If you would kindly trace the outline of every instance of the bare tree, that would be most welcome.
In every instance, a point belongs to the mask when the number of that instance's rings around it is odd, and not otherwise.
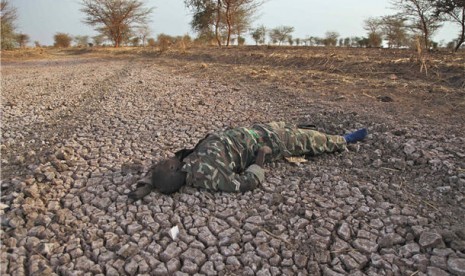
[[[408,20],[410,28],[414,31],[419,32],[422,37],[422,43],[427,50],[430,44],[430,39],[433,34],[440,26],[440,19],[434,16],[434,6],[430,0],[392,0],[392,4],[393,4],[395,8],[400,10],[400,15],[404,16]]]
[[[96,30],[110,38],[113,41],[114,47],[119,47],[124,41],[129,39],[129,33],[133,27],[147,24],[149,14],[153,11],[153,8],[145,8],[142,0],[82,0],[82,6],[81,11],[87,15],[83,21],[83,22],[96,27]]]
[[[11,6],[8,0],[1,0],[0,5],[0,10],[1,44],[1,49],[11,49],[14,47],[15,37],[15,22],[17,19],[17,11],[15,7]]]
[[[142,43],[142,46],[145,47],[145,45],[147,38],[151,33],[150,27],[147,25],[144,25],[136,27],[135,32],[136,34],[139,38]]]
[[[449,21],[455,23],[459,24],[460,28],[459,36],[455,48],[456,52],[465,41],[465,0],[430,0],[433,2],[435,9],[435,16],[439,18],[443,17]]]

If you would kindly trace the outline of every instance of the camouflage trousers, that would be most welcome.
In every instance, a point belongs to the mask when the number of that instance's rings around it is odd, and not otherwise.
[[[319,155],[323,153],[328,153],[341,151],[345,150],[347,144],[344,138],[338,135],[330,135],[314,130],[297,128],[296,126],[282,122],[273,122],[266,124],[258,124],[253,126],[254,129],[266,131],[271,140],[269,143],[273,151],[272,161],[284,157],[310,155]]]

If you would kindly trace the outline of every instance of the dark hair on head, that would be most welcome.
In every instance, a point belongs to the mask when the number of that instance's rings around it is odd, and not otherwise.
[[[152,183],[156,190],[164,194],[171,194],[179,190],[185,183],[186,173],[181,170],[183,164],[178,157],[175,157],[162,161],[156,165],[152,169]]]

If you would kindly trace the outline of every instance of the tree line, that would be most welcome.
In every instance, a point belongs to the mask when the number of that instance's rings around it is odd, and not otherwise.
[[[265,26],[251,28],[257,13],[264,0],[184,0],[184,4],[192,13],[191,27],[197,36],[194,40],[205,43],[213,43],[219,46],[228,46],[232,44],[241,45],[245,43],[245,36],[250,35],[257,45],[261,44],[325,46],[370,47],[380,47],[385,40],[389,47],[407,47],[416,42],[424,48],[429,49],[436,45],[431,38],[444,22],[448,21],[457,24],[460,30],[457,38],[452,43],[457,51],[465,41],[465,0],[391,0],[391,6],[399,12],[394,15],[368,18],[364,22],[364,28],[367,32],[367,37],[351,37],[341,38],[337,32],[329,31],[322,37],[292,38],[293,26],[279,26],[268,30]],[[77,36],[73,37],[65,33],[56,33],[54,37],[54,47],[68,47],[73,43],[78,46],[98,46],[109,40],[115,48],[122,45],[141,46],[168,45],[190,42],[191,38],[187,36],[171,37],[163,34],[158,36],[156,40],[150,37],[150,29],[148,25],[153,8],[145,6],[144,0],[80,0],[81,10],[84,16],[82,21],[91,26],[99,33],[95,36]],[[24,47],[30,40],[29,35],[16,32],[15,22],[18,16],[16,8],[10,5],[9,0],[1,0],[1,49],[8,49],[19,47]],[[40,46],[36,40],[36,46]]]

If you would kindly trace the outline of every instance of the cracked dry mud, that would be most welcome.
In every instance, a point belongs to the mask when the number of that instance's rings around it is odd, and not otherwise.
[[[390,62],[405,57],[405,51],[388,57],[373,51],[362,52],[298,51],[253,48],[249,53],[239,49],[194,49],[190,52],[96,58],[85,56],[2,63],[2,118],[1,275],[315,275],[465,275],[465,144],[463,76],[463,56],[447,56],[433,64],[429,78],[419,73],[415,62]],[[141,201],[131,202],[126,195],[152,164],[183,147],[192,146],[208,132],[273,120],[314,123],[323,131],[339,135],[364,126],[371,132],[366,141],[349,147],[347,152],[313,157],[308,163],[297,165],[281,161],[267,165],[266,181],[256,190],[242,194],[213,193],[188,187],[170,197],[153,192]],[[174,241],[168,232],[175,225],[181,230]]]

